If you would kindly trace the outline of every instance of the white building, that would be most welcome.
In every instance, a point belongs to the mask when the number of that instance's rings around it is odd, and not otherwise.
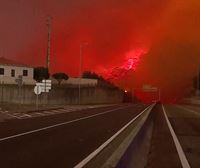
[[[17,78],[18,80],[20,76],[22,78],[23,84],[35,84],[35,82],[33,78],[33,74],[34,68],[27,65],[17,63],[11,60],[5,59],[7,58],[0,57],[0,83],[9,84],[17,84]]]

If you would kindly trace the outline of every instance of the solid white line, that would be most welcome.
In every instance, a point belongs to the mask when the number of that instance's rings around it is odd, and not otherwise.
[[[149,106],[148,107],[135,117],[128,123],[116,133],[110,138],[99,147],[93,152],[83,160],[74,167],[75,168],[81,168],[83,167],[89,162],[96,156],[108,145],[120,134],[130,125],[147,110],[151,108],[152,110],[152,108],[154,105],[154,104]]]
[[[200,113],[197,112],[193,110],[187,108],[179,105],[175,105],[175,107],[188,111],[193,113],[197,115],[200,115]]]
[[[131,106],[124,106],[126,107],[122,107],[110,110],[100,113],[92,115],[85,117],[80,118],[65,122],[49,126],[38,129],[37,129],[30,131],[18,134],[11,136],[6,137],[4,138],[0,138],[0,142],[10,139],[12,139],[18,137],[19,137],[30,134],[42,131],[53,128],[58,127],[64,125],[65,125],[79,121],[91,118],[102,115],[113,112],[113,111],[117,111],[117,110],[129,108]]]
[[[162,107],[164,114],[166,120],[172,136],[177,150],[181,163],[183,168],[190,168],[190,166],[183,150],[177,137],[174,130],[173,129],[171,124],[167,116],[166,111],[163,105],[162,106]]]

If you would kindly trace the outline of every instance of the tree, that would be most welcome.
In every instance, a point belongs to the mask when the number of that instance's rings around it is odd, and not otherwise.
[[[83,71],[82,78],[93,79],[97,79],[103,81],[104,81],[104,78],[101,76],[100,76],[94,72],[86,71],[84,73]]]
[[[103,77],[99,75],[94,72],[89,71],[85,71],[84,73],[83,71],[82,78],[93,79],[97,79],[98,81],[98,85],[101,86],[111,88],[117,88],[115,85],[108,80],[104,79]]]
[[[68,80],[69,77],[67,77],[69,76],[64,73],[56,73],[52,75],[54,79],[55,77],[56,81],[57,79],[59,86],[63,80]]]
[[[48,79],[49,77],[49,73],[48,68],[42,67],[37,67],[35,68],[34,69],[34,79],[38,82],[40,82],[44,79]]]

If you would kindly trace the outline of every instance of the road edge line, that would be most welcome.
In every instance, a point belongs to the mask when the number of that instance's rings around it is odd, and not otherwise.
[[[185,154],[179,141],[175,133],[174,129],[173,129],[171,124],[167,116],[165,108],[163,104],[162,103],[162,107],[164,114],[165,118],[167,122],[168,127],[173,138],[176,148],[177,151],[181,162],[183,168],[191,168]]]

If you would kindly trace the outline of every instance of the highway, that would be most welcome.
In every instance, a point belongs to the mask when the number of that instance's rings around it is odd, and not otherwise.
[[[170,122],[171,123],[180,143],[187,158],[189,163],[192,168],[199,168],[200,166],[200,116],[200,107],[195,106],[177,105],[166,105],[166,111],[168,115]]]
[[[22,120],[15,119],[0,123],[0,159],[1,167],[6,168],[41,168],[51,167],[64,168],[69,168],[74,166],[88,155],[109,138],[144,109],[146,108],[146,105],[124,105],[122,106],[117,106],[83,110],[78,112],[60,114],[35,118],[30,118]]]
[[[111,162],[116,168],[130,168],[134,167],[139,168],[143,167],[152,168],[200,168],[200,162],[199,158],[200,148],[200,107],[184,105],[169,104],[158,104],[154,105],[134,104],[125,104],[102,107],[62,113],[55,113],[55,115],[49,115],[37,117],[21,118],[13,118],[0,123],[0,163],[2,168],[47,168],[72,168],[74,167],[79,168],[83,167],[92,168],[109,167]],[[128,145],[124,143],[136,129],[140,130],[135,135]],[[121,150],[122,156],[119,158],[120,152],[118,149],[120,145],[124,146]],[[117,156],[118,160],[114,164],[115,156]]]

